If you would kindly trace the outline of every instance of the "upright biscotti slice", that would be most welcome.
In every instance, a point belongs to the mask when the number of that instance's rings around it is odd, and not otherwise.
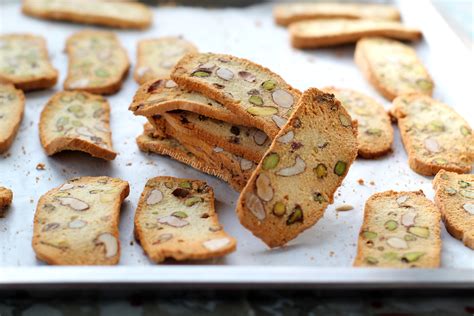
[[[289,117],[301,94],[300,92],[289,85],[278,75],[263,67],[247,60],[228,55],[208,53],[189,54],[180,60],[172,72],[171,77],[179,86],[193,91],[197,91],[219,102],[242,119],[241,125],[252,126],[262,130],[268,135],[273,138]]]
[[[357,154],[357,129],[344,107],[331,95],[313,88],[306,91],[301,98],[295,111],[276,137],[240,196],[237,206],[237,213],[241,223],[270,247],[282,246],[313,225],[321,218],[327,205],[332,202],[335,191],[341,184]]]
[[[376,37],[372,38],[365,38],[358,41],[355,52],[355,61],[362,72],[367,79],[379,93],[389,100],[391,100],[400,95],[414,93],[421,93],[431,96],[434,88],[434,84],[428,72],[416,55],[416,51],[411,47],[400,42],[384,38]]]
[[[99,31],[87,30],[78,32],[69,37],[66,44],[66,50],[69,59],[68,74],[64,84],[64,90],[73,90],[86,91],[91,93],[108,95],[115,93],[120,90],[123,81],[127,74],[130,64],[125,50],[121,45],[115,33]]]
[[[42,37],[28,34],[6,34],[0,36],[0,82],[13,84],[18,88],[27,91],[50,88],[56,84],[58,76],[58,72],[50,63],[47,49],[46,42]]]
[[[111,27],[124,28],[144,29],[150,26],[152,22],[152,12],[148,7],[140,3],[111,1],[81,0],[23,0],[22,10],[24,14],[44,19],[69,21],[78,23],[102,25]]]
[[[119,179],[107,177],[82,177],[69,180],[68,182],[57,188],[50,190],[39,199],[34,219],[33,241],[32,245],[38,259],[54,265],[110,265],[117,264],[120,258],[119,221],[120,208],[123,201],[129,194],[129,186],[127,182]]]
[[[110,108],[108,102],[105,98],[85,92],[69,91],[57,92],[48,102],[45,106],[41,114],[39,126],[41,143],[49,156],[64,150],[76,150],[86,152],[93,156],[107,160],[114,160],[117,153],[113,151],[110,127]]]
[[[360,38],[372,36],[381,36],[404,40],[409,40],[413,41],[421,39],[421,31],[414,28],[407,27],[398,22],[374,20],[326,19],[313,20],[297,22],[290,25],[289,30],[293,47],[303,49],[332,46],[357,42]]]
[[[0,84],[0,153],[2,153],[9,149],[16,135],[22,119],[24,110],[25,100],[23,92],[14,88],[14,86],[10,84]]]
[[[433,186],[435,190],[435,202],[442,215],[443,220],[448,231],[453,237],[462,241],[469,248],[474,249],[474,174],[458,174],[441,170],[437,174],[433,181]]]
[[[424,95],[414,95],[400,96],[393,101],[393,106],[390,113],[397,120],[404,146],[408,154],[409,166],[417,173],[428,176],[437,174],[438,171],[442,169],[459,173],[466,173],[471,170],[474,159],[474,136],[468,122],[447,105]]]
[[[148,180],[138,204],[135,219],[135,231],[136,237],[151,260],[159,263],[170,257],[176,260],[186,260],[205,259],[223,256],[234,251],[236,247],[236,240],[223,231],[214,208],[214,196],[212,188],[202,181],[169,177],[157,177]]]
[[[354,266],[398,268],[410,268],[414,267],[425,268],[435,268],[440,266],[441,239],[440,234],[440,214],[431,201],[426,198],[422,191],[414,192],[401,192],[388,191],[372,195],[366,202],[364,214],[364,221],[360,230],[357,254],[354,262]]]
[[[198,52],[196,46],[180,37],[162,37],[164,38],[150,39],[145,39],[138,42],[137,49],[137,63],[134,74],[134,78],[139,84],[143,84],[148,81],[159,78],[165,78],[169,77],[172,69],[176,64],[185,54]]]
[[[374,158],[382,156],[391,151],[391,147],[393,142],[393,129],[391,125],[390,118],[383,106],[368,96],[353,90],[330,87],[323,89],[329,93],[333,93],[346,109],[353,119],[357,120],[358,124],[358,155],[365,158]]]
[[[4,187],[0,187],[0,210],[1,210],[7,207],[12,203],[13,197],[13,192],[9,189]]]

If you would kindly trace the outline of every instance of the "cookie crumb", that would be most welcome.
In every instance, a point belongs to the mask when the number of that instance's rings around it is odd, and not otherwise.
[[[45,170],[46,168],[45,169],[45,164],[43,163],[38,163],[36,166],[36,170]]]
[[[126,166],[132,166],[132,164],[133,163],[130,162],[126,163]]]
[[[336,209],[336,211],[349,211],[355,208],[351,205],[347,204],[345,204],[338,206]]]
[[[358,179],[357,181],[359,185],[364,185],[364,180],[362,179]]]
[[[375,182],[373,181],[368,182],[371,184],[369,185],[375,185]]]

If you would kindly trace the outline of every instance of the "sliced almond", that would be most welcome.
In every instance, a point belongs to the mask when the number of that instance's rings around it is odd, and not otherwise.
[[[82,126],[75,129],[76,133],[82,136],[90,137],[94,137],[96,135],[87,127]]]
[[[70,207],[75,210],[78,211],[84,211],[88,209],[89,209],[89,205],[85,202],[76,198],[70,197],[57,197],[61,205]]]
[[[85,78],[83,78],[69,84],[69,88],[73,89],[82,88],[86,88],[89,83],[89,79]]]
[[[213,239],[203,242],[203,246],[209,250],[211,251],[215,251],[220,249],[224,247],[230,243],[230,242],[229,238],[216,238],[218,239]]]
[[[463,208],[464,210],[472,215],[474,215],[474,204],[472,203],[465,203],[463,206]]]
[[[403,206],[403,205],[409,198],[409,196],[405,195],[401,195],[403,196],[399,196],[396,200],[396,201],[399,206]]]
[[[272,98],[275,103],[279,106],[285,108],[289,108],[294,104],[294,100],[293,95],[286,91],[281,89],[278,89],[273,92],[272,93]]]
[[[430,137],[430,138],[425,139],[424,144],[425,148],[429,151],[433,153],[436,153],[441,152],[441,149],[438,142],[435,138]]]
[[[272,119],[275,123],[280,129],[286,124],[287,121],[288,120],[277,115],[273,115],[272,118]]]
[[[214,147],[213,151],[217,153],[223,152],[223,148],[219,147]]]
[[[413,226],[415,223],[415,219],[417,215],[415,212],[409,212],[404,214],[403,214],[401,218],[401,222],[403,226],[408,227]]]
[[[178,217],[172,216],[166,216],[158,219],[158,222],[162,224],[165,224],[170,226],[180,228],[178,227],[183,227],[189,225],[189,222],[186,220],[182,219]]]
[[[165,83],[165,87],[168,88],[173,88],[178,86],[176,82],[172,80],[167,80]]]
[[[64,184],[57,190],[62,191],[68,190],[74,188],[74,185],[70,183],[66,183]]]
[[[262,173],[257,177],[256,182],[257,195],[263,200],[268,202],[272,199],[274,194],[270,179],[266,174]]]
[[[239,71],[238,74],[241,78],[248,82],[255,82],[256,80],[256,79],[255,75],[251,74],[250,72],[244,71]]]
[[[387,244],[391,247],[397,249],[407,249],[408,247],[408,245],[406,241],[400,238],[396,237],[392,237],[387,240]]]
[[[149,205],[153,205],[158,203],[163,199],[163,195],[162,192],[157,189],[153,189],[148,196],[146,203]]]
[[[112,257],[116,255],[118,251],[118,242],[115,236],[109,233],[103,233],[98,236],[96,240],[96,244],[103,244],[105,248],[105,257],[108,258]]]
[[[156,241],[152,243],[154,244],[154,245],[162,243],[172,239],[173,238],[173,234],[169,233],[165,233],[160,235],[159,235]]]
[[[287,176],[287,177],[296,175],[300,174],[305,171],[306,167],[306,163],[304,161],[300,156],[296,156],[295,160],[295,164],[293,166],[281,169],[275,173],[278,175],[283,176]]]
[[[254,193],[250,192],[248,192],[245,198],[245,202],[246,206],[257,219],[261,220],[265,219],[266,215],[264,207],[262,202]]]
[[[218,68],[216,72],[216,75],[220,78],[224,80],[229,81],[233,79],[234,75],[234,73],[230,70],[226,68]]]
[[[268,137],[267,136],[265,133],[259,130],[256,130],[255,134],[253,136],[255,143],[260,146],[264,144],[266,141]]]
[[[254,163],[253,162],[243,158],[240,161],[240,167],[242,171],[250,170],[254,165]]]
[[[69,221],[68,227],[72,229],[79,229],[86,226],[87,224],[87,222],[79,219],[77,219],[70,222]]]
[[[294,132],[292,131],[290,131],[288,132],[277,139],[278,142],[285,144],[287,144],[293,141],[294,137]]]

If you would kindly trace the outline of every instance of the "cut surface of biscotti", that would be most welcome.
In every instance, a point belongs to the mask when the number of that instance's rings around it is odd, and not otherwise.
[[[49,191],[39,199],[34,219],[33,246],[37,258],[49,264],[58,265],[110,265],[117,264],[120,258],[119,221],[120,208],[123,201],[129,194],[129,186],[127,182],[119,179],[107,177],[83,177],[70,180],[61,186]]]
[[[415,50],[411,47],[400,42],[385,38],[375,37],[361,39],[357,44],[355,52],[355,61],[363,74],[379,93],[389,100],[393,100],[397,96],[405,94],[418,93],[425,94],[431,96],[434,88],[434,84],[427,70],[417,56]]]
[[[474,136],[468,122],[447,105],[424,95],[415,95],[401,96],[395,99],[391,111],[391,116],[398,120],[398,124],[411,169],[420,174],[429,176],[435,174],[442,169],[459,173],[466,173],[471,170],[474,159]]]
[[[366,202],[364,214],[364,219],[359,236],[357,255],[354,262],[354,266],[363,267],[408,268],[416,267],[423,268],[435,268],[440,266],[441,239],[440,234],[440,213],[432,202],[426,198],[422,191],[412,192],[401,192],[388,191],[372,195]]]
[[[0,84],[0,153],[2,153],[9,149],[18,131],[24,112],[25,98],[24,93],[20,90],[15,89],[14,85],[8,84]]]
[[[228,55],[207,53],[189,54],[180,60],[172,72],[171,77],[179,86],[192,91],[197,91],[219,102],[242,119],[241,125],[257,127],[273,138],[288,118],[301,93],[289,85],[279,76],[268,69],[247,60]]]
[[[140,85],[148,81],[159,78],[166,78],[170,76],[171,71],[175,65],[185,54],[198,52],[195,45],[184,39],[179,37],[162,37],[164,38],[150,39],[145,39],[138,42],[137,49],[137,63],[134,74],[135,79]]]
[[[129,62],[126,51],[121,45],[118,38],[114,33],[101,31],[86,30],[75,33],[68,38],[66,44],[66,50],[69,59],[68,72],[64,85],[64,90],[74,90],[85,91],[97,94],[112,94],[117,92],[121,87],[129,68]]]
[[[469,248],[474,249],[474,174],[459,174],[440,170],[437,174],[433,181],[433,186],[435,190],[435,202],[442,215],[443,220],[448,231],[453,237],[462,241]]]
[[[223,256],[234,251],[236,247],[236,241],[225,232],[219,223],[214,207],[214,194],[212,188],[202,181],[169,177],[158,177],[148,180],[140,199],[135,216],[135,232],[137,239],[151,260],[158,263],[170,258],[177,260],[186,260],[205,259]]]
[[[0,82],[13,84],[18,88],[26,91],[50,88],[56,84],[58,76],[58,72],[51,64],[49,58],[46,43],[43,37],[27,34],[5,34],[0,36]]]
[[[393,130],[389,116],[383,106],[368,96],[353,90],[330,87],[323,90],[329,93],[333,93],[346,109],[349,113],[353,120],[357,120],[358,126],[358,155],[364,158],[375,158],[386,154],[391,151],[391,147],[393,142]]]
[[[374,20],[326,19],[315,19],[317,20],[302,21],[291,24],[289,28],[292,46],[296,48],[309,48],[324,47],[352,43],[356,42],[363,37],[376,36],[381,36],[404,40],[409,40],[413,41],[421,39],[421,33],[418,29],[407,27],[398,22]]]
[[[134,28],[141,29],[149,27],[152,22],[152,12],[148,7],[142,4],[130,2],[85,0],[23,0],[22,12],[27,15],[44,19],[68,21],[79,23],[101,25],[120,28]]]
[[[0,210],[1,210],[7,207],[12,203],[13,197],[13,193],[10,189],[3,187],[0,186]]]
[[[237,206],[237,213],[241,223],[270,247],[282,246],[313,225],[321,218],[327,205],[332,202],[335,191],[341,184],[357,154],[357,129],[344,107],[331,95],[313,88],[306,91],[301,98],[295,111],[287,123],[280,131],[241,194]]]
[[[91,94],[86,92],[70,91],[63,91],[55,94],[48,102],[45,106],[41,114],[39,126],[41,142],[47,154],[51,155],[64,150],[75,150],[85,152],[95,157],[107,160],[114,160],[117,154],[113,151],[110,127],[110,108],[107,100],[101,96]]]

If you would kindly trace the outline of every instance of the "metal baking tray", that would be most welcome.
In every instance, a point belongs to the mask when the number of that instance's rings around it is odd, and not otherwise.
[[[53,64],[60,70],[60,82],[53,90],[28,93],[25,113],[19,133],[10,151],[0,159],[0,183],[14,190],[14,204],[0,220],[0,289],[23,288],[59,288],[108,287],[118,284],[141,287],[150,286],[240,287],[383,288],[421,287],[426,288],[474,288],[474,252],[443,230],[442,268],[433,270],[360,269],[351,267],[356,251],[357,238],[366,199],[374,193],[386,190],[422,190],[432,199],[431,178],[420,176],[409,169],[406,156],[396,126],[393,153],[377,160],[357,159],[335,198],[335,203],[328,207],[323,219],[283,248],[271,250],[240,225],[234,212],[238,194],[223,182],[165,157],[139,152],[134,138],[141,133],[145,118],[134,116],[127,108],[138,86],[129,74],[120,93],[109,97],[114,146],[120,154],[114,162],[105,162],[77,152],[61,153],[51,157],[46,156],[39,142],[38,131],[39,114],[49,97],[60,89],[66,73],[67,58],[63,52],[65,40],[72,33],[85,27],[80,25],[39,20],[22,15],[18,3],[2,2],[0,9],[1,14],[0,33],[29,32],[46,36]],[[195,43],[201,51],[223,52],[246,58],[269,67],[299,89],[331,85],[354,88],[374,97],[388,109],[390,105],[366,81],[353,62],[354,45],[325,49],[303,51],[291,49],[287,30],[274,25],[271,13],[272,4],[266,3],[243,8],[210,9],[177,7],[154,7],[155,19],[153,27],[144,31],[116,31],[134,63],[136,42],[140,39],[162,36],[181,35]],[[37,201],[46,191],[63,183],[70,177],[108,175],[129,181],[132,190],[122,209],[120,226],[122,251],[120,265],[113,267],[63,267],[47,266],[36,260],[31,247],[33,217]],[[215,189],[219,217],[226,231],[239,240],[237,252],[223,258],[201,262],[151,264],[133,237],[133,217],[137,201],[147,179],[158,174],[203,179]],[[467,50],[428,1],[399,1],[398,5],[407,24],[420,27],[425,35],[423,41],[414,45],[436,82],[435,97],[451,105],[474,125],[472,101],[472,61]],[[334,208],[342,204],[351,204],[355,209],[338,213]],[[47,170],[36,170],[37,163],[44,163]],[[364,179],[364,185],[357,184],[359,179]]]

